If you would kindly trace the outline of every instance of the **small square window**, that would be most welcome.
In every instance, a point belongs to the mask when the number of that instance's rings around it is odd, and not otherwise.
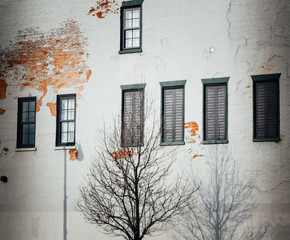
[[[35,139],[36,117],[36,97],[28,97],[26,98],[19,98],[18,101],[18,114],[17,135],[17,148],[31,148],[35,147]]]
[[[75,144],[75,128],[76,102],[76,98],[75,94],[71,94],[67,95],[58,95],[57,98],[57,121],[56,142],[56,146],[74,146]]]
[[[122,2],[121,15],[121,45],[119,53],[126,53],[141,52],[142,32],[142,7],[143,0],[134,0],[132,1],[128,1]]]

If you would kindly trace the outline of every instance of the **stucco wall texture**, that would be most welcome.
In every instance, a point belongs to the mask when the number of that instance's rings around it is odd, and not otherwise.
[[[201,78],[230,77],[228,85],[228,135],[229,143],[224,145],[238,163],[244,176],[254,179],[256,183],[258,204],[256,215],[268,221],[272,225],[270,239],[287,240],[290,235],[290,79],[289,71],[290,51],[290,0],[257,0],[253,1],[237,0],[208,1],[186,0],[143,0],[142,53],[120,54],[120,0],[95,1],[91,0],[37,0],[1,0],[0,6],[0,176],[8,176],[8,183],[0,183],[0,239],[14,240],[89,239],[112,239],[84,221],[83,217],[73,209],[73,202],[79,195],[79,187],[84,181],[93,151],[97,132],[105,122],[109,125],[121,112],[121,92],[120,85],[127,84],[146,83],[145,96],[155,101],[158,116],[160,109],[160,81],[187,80],[185,87],[185,145],[178,147],[177,165],[181,168],[189,166],[191,170],[201,169],[215,145],[202,145],[203,88]],[[250,75],[280,73],[280,142],[253,142],[253,83]],[[56,118],[56,95],[74,92],[77,96],[76,125],[76,150],[60,150],[55,148]],[[16,151],[17,121],[17,98],[37,96],[36,135],[36,151]],[[148,239],[162,240],[171,239],[171,234],[168,232]]]

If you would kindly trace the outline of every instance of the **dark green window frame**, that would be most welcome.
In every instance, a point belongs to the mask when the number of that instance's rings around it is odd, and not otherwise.
[[[23,98],[18,98],[18,111],[17,132],[17,148],[34,148],[35,146],[36,124],[36,97],[25,97]]]
[[[122,113],[121,132],[121,146],[126,147],[139,147],[144,145],[144,96],[146,83],[142,84],[136,84],[122,85],[120,86],[122,91]],[[138,92],[138,91],[142,92],[142,101],[141,105],[142,104],[140,112],[141,116],[140,117],[141,131],[140,135],[141,141],[139,142],[129,142],[131,143],[124,141],[127,139],[124,139],[125,137],[124,133],[125,129],[125,119],[124,121],[125,115],[125,94],[128,93],[133,92],[131,93]]]
[[[131,1],[123,1],[122,4],[121,8],[120,31],[120,49],[119,54],[137,53],[142,52],[142,4],[144,0],[133,0]],[[134,28],[133,26],[129,29],[128,30],[125,26],[125,12],[132,9],[133,10],[139,9],[139,28]],[[139,46],[137,47],[126,47],[125,45],[126,33],[127,29],[128,31],[135,30],[139,30]],[[132,42],[134,37],[132,35]]]
[[[252,75],[251,77],[253,81],[253,142],[276,142],[280,141],[280,98],[279,79],[281,74],[265,74],[263,75]],[[257,87],[258,85],[263,86],[268,89],[266,93],[266,89],[264,93],[258,98],[263,99],[265,105],[263,113],[264,115],[263,121],[265,125],[264,136],[262,137],[258,137],[258,129],[257,125],[262,123],[258,123],[257,96],[258,92]],[[270,100],[269,91],[274,91],[276,95],[272,100],[271,104],[275,111],[273,114],[273,109],[269,110],[270,106],[269,104]],[[276,128],[276,137],[270,136],[271,135],[269,131],[271,123],[272,128]],[[269,118],[271,118],[273,123],[274,120],[275,124],[270,122]],[[269,115],[271,111],[271,116]],[[261,110],[258,111],[261,112]]]
[[[228,139],[228,85],[229,77],[224,77],[222,78],[217,78],[201,79],[201,80],[203,84],[203,141],[202,139],[203,144],[226,144],[229,142]],[[226,103],[225,112],[225,139],[220,139],[210,140],[206,139],[206,133],[207,129],[206,122],[206,110],[207,112],[206,105],[206,89],[207,87],[216,86],[222,86],[223,84],[226,88],[225,96],[226,100],[225,105]]]
[[[184,124],[185,104],[185,88],[186,80],[179,80],[177,81],[172,81],[160,82],[161,90],[161,135],[160,144],[161,146],[176,145],[183,145],[185,144],[184,139]],[[182,130],[182,140],[178,141],[172,140],[174,141],[165,141],[164,138],[164,122],[163,124],[164,118],[164,107],[165,109],[164,100],[164,91],[167,89],[183,89],[182,111],[182,125],[183,123]]]

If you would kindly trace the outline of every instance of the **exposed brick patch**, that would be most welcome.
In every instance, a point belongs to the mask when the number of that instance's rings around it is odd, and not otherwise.
[[[70,160],[74,160],[73,161],[77,159],[78,159],[78,151],[75,149],[71,149],[70,151],[69,149]]]
[[[0,115],[5,115],[3,114],[7,111],[4,109],[0,108]]]
[[[88,15],[96,16],[99,18],[105,18],[108,13],[117,14],[119,13],[119,4],[114,0],[100,0],[96,2],[97,6],[95,7],[91,7],[90,12],[89,10]]]
[[[47,94],[48,87],[51,87],[56,94],[60,88],[74,87],[78,90],[78,94],[83,88],[84,84],[88,81],[91,74],[92,73],[87,64],[87,58],[88,54],[85,54],[85,47],[87,43],[87,39],[83,37],[78,25],[75,21],[69,20],[61,24],[61,27],[53,30],[47,34],[41,32],[36,29],[28,29],[18,33],[17,42],[12,44],[0,53],[2,67],[0,71],[1,81],[1,96],[4,97],[2,89],[6,88],[4,82],[8,75],[13,77],[14,81],[18,83],[23,88],[33,88],[43,93],[37,103],[37,111],[39,111],[42,104],[43,97]]]
[[[187,129],[189,134],[190,134],[190,137],[187,137],[186,140],[188,143],[196,143],[197,139],[200,139],[200,135],[198,134],[199,128],[198,124],[196,122],[192,121],[192,122],[185,123],[185,129]]]
[[[119,159],[131,157],[137,155],[137,152],[127,151],[124,149],[119,150],[121,151],[116,151],[111,154],[112,157],[116,159]]]
[[[46,104],[49,108],[52,116],[56,117],[56,103],[52,103],[50,102]]]
[[[6,94],[7,86],[8,86],[5,80],[0,79],[0,100],[2,100],[6,98]],[[0,72],[0,78],[4,77],[4,74]]]
[[[193,156],[193,160],[194,159],[198,157],[204,157],[204,155],[199,155],[197,154]]]

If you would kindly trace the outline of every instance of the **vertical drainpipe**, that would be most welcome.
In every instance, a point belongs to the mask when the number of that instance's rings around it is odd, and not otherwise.
[[[67,240],[67,167],[66,156],[67,150],[64,150],[64,191],[63,208],[63,239],[66,240]]]

